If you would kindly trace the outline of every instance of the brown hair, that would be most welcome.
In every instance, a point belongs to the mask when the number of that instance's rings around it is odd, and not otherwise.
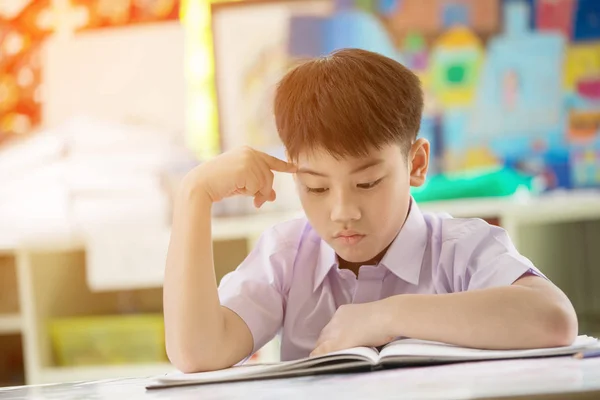
[[[296,160],[300,152],[322,148],[337,158],[349,156],[364,156],[374,148],[380,149],[385,145],[396,143],[407,153],[419,130],[423,107],[423,95],[418,77],[403,65],[387,57],[373,52],[357,49],[342,49],[324,57],[313,59],[298,66],[286,74],[279,83],[275,93],[274,112],[278,133],[291,159]]]

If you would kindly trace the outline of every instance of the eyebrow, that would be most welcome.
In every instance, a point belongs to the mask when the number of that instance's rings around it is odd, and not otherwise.
[[[385,161],[382,159],[375,159],[370,161],[354,169],[349,173],[354,174],[363,171],[367,169],[383,163]],[[328,177],[328,175],[324,173],[316,171],[306,168],[299,168],[296,173],[303,173],[323,177]]]

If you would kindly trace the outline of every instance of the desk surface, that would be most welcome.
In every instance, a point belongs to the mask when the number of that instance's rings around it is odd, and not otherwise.
[[[9,388],[0,391],[0,400],[32,399],[52,399],[59,400],[82,399],[183,399],[287,399],[330,399],[334,398],[355,399],[482,399],[500,398],[555,399],[565,398],[567,392],[570,399],[600,399],[600,358],[577,360],[567,357],[557,358],[480,362],[429,367],[397,369],[384,371],[336,375],[327,375],[289,379],[270,380],[152,390],[144,389],[151,379],[135,378],[90,382]]]

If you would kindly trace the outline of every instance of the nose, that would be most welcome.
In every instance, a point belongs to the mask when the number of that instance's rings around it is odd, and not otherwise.
[[[331,207],[331,213],[330,217],[332,221],[337,223],[346,224],[349,222],[359,220],[361,217],[361,211],[358,202],[353,198],[352,194],[340,190],[335,196],[332,196],[333,203]]]

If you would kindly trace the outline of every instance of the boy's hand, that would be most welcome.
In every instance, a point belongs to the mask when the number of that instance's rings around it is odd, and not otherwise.
[[[276,194],[272,187],[274,176],[273,171],[293,173],[297,169],[294,165],[273,157],[264,153],[245,146],[224,153],[206,162],[195,169],[186,177],[187,184],[194,186],[200,185],[212,202],[217,202],[225,198],[235,195],[245,195],[254,197],[254,204],[258,209],[266,202],[275,200]]]
[[[385,306],[380,302],[373,302],[371,303],[343,305],[338,308],[330,322],[324,327],[317,341],[315,349],[311,352],[310,356],[317,356],[336,351],[360,346],[377,347],[388,343],[394,339],[385,329],[385,311],[381,308]]]

